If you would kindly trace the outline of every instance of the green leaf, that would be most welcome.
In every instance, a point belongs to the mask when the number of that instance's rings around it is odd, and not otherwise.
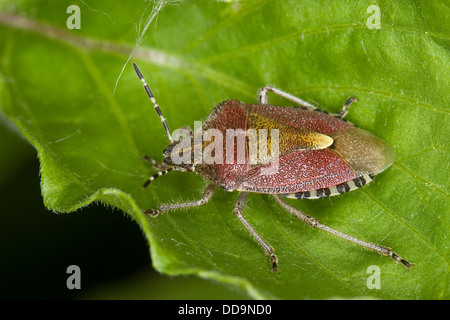
[[[409,1],[396,2],[376,1],[381,13],[380,29],[369,29],[367,23],[374,21],[369,7],[374,1],[227,1],[190,1],[167,4],[151,24],[134,52],[135,40],[146,25],[146,19],[152,16],[152,4],[138,0],[119,3],[100,1],[24,1],[2,1],[0,5],[0,105],[3,112],[36,148],[41,162],[42,192],[46,207],[59,212],[71,212],[96,201],[119,208],[130,215],[141,227],[149,242],[154,268],[166,274],[195,274],[240,288],[254,298],[296,299],[370,296],[385,299],[449,299],[448,275],[449,177],[448,171],[449,59],[448,7],[439,1],[430,1],[422,5]],[[157,180],[144,192],[140,185],[155,171],[140,158],[146,154],[159,160],[167,141],[164,131],[130,64],[126,65],[114,91],[121,70],[132,52],[154,93],[171,128],[193,126],[194,121],[204,119],[220,101],[232,98],[251,103],[256,102],[257,88],[270,84],[316,104],[328,112],[337,112],[349,96],[357,96],[360,102],[352,106],[347,119],[384,139],[396,148],[397,158],[393,166],[364,188],[339,197],[288,202],[333,228],[365,240],[391,247],[414,265],[410,271],[391,260],[309,227],[278,207],[270,196],[252,194],[243,214],[257,231],[274,247],[279,259],[279,273],[271,273],[269,259],[232,213],[237,194],[218,190],[209,204],[199,208],[167,213],[154,219],[143,215],[141,211],[174,200],[198,199],[205,184],[201,177],[177,171]],[[66,21],[72,13],[65,12],[72,3],[81,8],[81,29],[67,29]],[[371,264],[380,267],[381,289],[368,289]],[[271,96],[271,104],[293,105]]]

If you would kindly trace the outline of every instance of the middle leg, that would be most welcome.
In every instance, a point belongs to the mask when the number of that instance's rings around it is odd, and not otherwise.
[[[233,211],[236,216],[258,242],[261,246],[266,254],[269,256],[272,263],[272,271],[277,273],[277,258],[275,254],[274,255],[274,250],[272,246],[265,241],[253,228],[242,215],[242,212],[247,200],[248,196],[248,192],[242,192],[239,196],[235,204],[234,211]]]

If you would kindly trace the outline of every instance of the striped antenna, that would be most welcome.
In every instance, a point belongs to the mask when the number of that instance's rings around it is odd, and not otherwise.
[[[135,63],[133,61],[133,67],[138,77],[141,81],[143,84],[145,90],[150,100],[153,104],[154,108],[160,119],[163,125],[170,142],[173,142],[172,135],[171,137],[170,131],[165,118],[163,116],[158,104],[157,104],[153,94],[150,88],[146,82],[141,72]]]

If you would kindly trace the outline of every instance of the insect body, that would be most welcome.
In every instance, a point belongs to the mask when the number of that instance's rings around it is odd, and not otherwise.
[[[366,242],[340,232],[322,224],[316,219],[287,204],[282,198],[311,199],[338,195],[361,187],[373,180],[374,176],[386,169],[393,163],[395,156],[394,150],[382,140],[344,120],[350,104],[357,100],[351,97],[337,115],[331,115],[296,97],[280,90],[269,86],[259,90],[259,104],[248,104],[234,100],[227,100],[216,106],[200,127],[193,131],[189,131],[186,138],[177,140],[172,138],[167,124],[153,95],[137,66],[132,64],[159,116],[171,143],[163,152],[164,158],[162,165],[152,161],[159,172],[146,181],[144,188],[156,178],[173,170],[194,172],[210,181],[202,196],[198,201],[178,203],[161,204],[157,208],[146,210],[145,213],[154,216],[167,211],[206,204],[211,198],[217,186],[229,191],[240,191],[239,195],[234,207],[234,213],[241,222],[258,242],[270,258],[273,271],[277,271],[277,258],[271,245],[264,240],[243,217],[242,212],[250,192],[270,194],[281,207],[312,227],[320,229],[392,258],[409,268],[411,264],[396,254],[389,248]],[[267,97],[268,90],[301,106],[292,108],[269,105]],[[214,131],[214,138],[206,142],[201,139],[202,132]],[[209,158],[204,156],[209,152]]]

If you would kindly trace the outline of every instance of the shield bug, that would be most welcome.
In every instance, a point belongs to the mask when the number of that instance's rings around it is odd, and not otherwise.
[[[351,104],[357,101],[355,97],[349,99],[336,116],[320,110],[302,99],[270,86],[260,89],[258,93],[259,104],[248,104],[235,100],[224,101],[214,108],[200,127],[188,133],[183,139],[173,139],[166,121],[151,91],[138,67],[133,63],[134,68],[164,127],[170,142],[163,152],[164,158],[160,164],[147,157],[159,171],[144,183],[143,188],[147,187],[153,180],[173,170],[194,172],[210,181],[199,201],[163,204],[143,212],[154,217],[168,211],[204,205],[211,199],[217,186],[229,191],[240,191],[233,212],[251,234],[270,258],[272,265],[272,271],[277,271],[277,259],[272,246],[261,237],[242,215],[249,193],[262,193],[271,195],[280,206],[311,227],[320,229],[379,253],[403,264],[409,269],[411,264],[395,253],[390,248],[367,242],[340,232],[321,223],[316,219],[289,205],[282,197],[298,199],[314,199],[338,195],[360,188],[373,180],[374,176],[391,166],[395,158],[395,152],[387,143],[368,132],[357,127],[344,119]],[[299,107],[285,107],[269,105],[267,95],[269,91],[295,103]],[[201,139],[203,133],[211,130],[215,133],[208,143]],[[205,153],[208,149],[212,161],[206,161]],[[268,138],[268,130],[276,133]],[[226,147],[222,143],[225,136]],[[235,145],[234,140],[242,141]]]

